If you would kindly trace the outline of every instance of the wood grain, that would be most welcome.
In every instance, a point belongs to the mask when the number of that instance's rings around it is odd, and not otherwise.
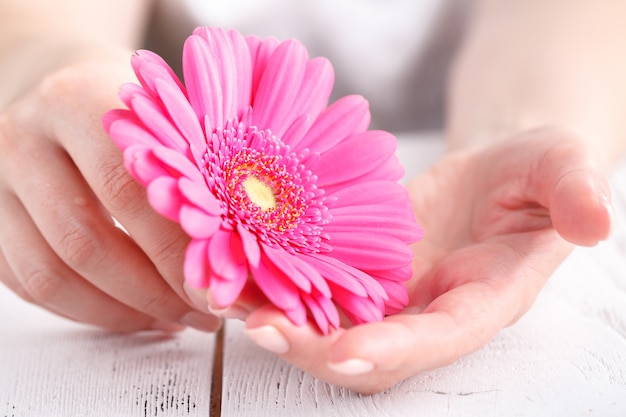
[[[155,333],[145,333],[133,335],[113,335],[63,320],[24,303],[1,286],[0,291],[0,317],[4,318],[0,325],[0,416],[31,416],[35,417],[62,416],[208,416],[209,404],[214,336],[193,331],[170,337]]]

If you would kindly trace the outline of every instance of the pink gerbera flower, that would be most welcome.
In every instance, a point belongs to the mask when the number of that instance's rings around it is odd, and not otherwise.
[[[192,240],[185,253],[184,278],[195,288],[209,288],[216,303],[223,309],[233,303],[246,285],[254,285],[297,325],[305,323],[309,314],[323,333],[340,325],[338,306],[353,324],[382,320],[383,315],[400,311],[408,301],[405,282],[411,275],[412,253],[408,245],[421,237],[421,229],[415,224],[407,192],[398,182],[404,172],[395,156],[396,138],[384,131],[368,131],[369,113],[367,102],[360,96],[348,96],[327,106],[334,78],[332,67],[323,57],[310,60],[304,47],[294,39],[281,42],[273,38],[243,37],[239,32],[199,27],[186,41],[183,52],[184,86],[160,57],[148,51],[139,51],[131,61],[141,85],[125,84],[119,94],[129,109],[116,109],[106,114],[103,125],[123,152],[127,170],[146,188],[150,204],[162,215],[179,223]]]

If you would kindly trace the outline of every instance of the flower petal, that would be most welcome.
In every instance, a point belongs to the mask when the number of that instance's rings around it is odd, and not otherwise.
[[[253,119],[256,125],[271,130],[274,135],[281,137],[287,129],[299,115],[293,113],[293,104],[296,97],[300,94],[300,90],[305,74],[308,55],[305,48],[298,42],[294,40],[288,40],[281,43],[276,49],[268,61],[267,66],[260,81],[252,105],[254,109]]]
[[[247,281],[247,275],[239,276],[236,279],[224,279],[218,276],[213,276],[211,280],[210,289],[213,299],[217,305],[217,308],[226,308],[234,303],[241,293]]]
[[[131,64],[136,75],[142,86],[153,96],[158,96],[157,88],[155,86],[155,81],[160,80],[166,80],[176,85],[185,95],[185,88],[169,65],[157,54],[148,50],[138,50],[131,58]]]
[[[368,297],[360,297],[339,286],[331,285],[334,300],[341,308],[345,314],[353,324],[358,324],[368,322],[372,322],[381,321],[384,316],[384,311],[382,311],[374,300]]]
[[[178,184],[175,178],[168,177],[159,177],[150,183],[147,187],[147,194],[148,200],[151,205],[158,213],[171,220],[178,222],[180,210],[183,200],[178,188]]]
[[[235,233],[221,229],[216,231],[211,239],[209,247],[209,257],[211,268],[214,274],[225,280],[238,280],[245,279],[248,274],[246,263],[246,259],[241,246],[241,241]]]
[[[174,124],[188,144],[192,145],[192,149],[196,149],[201,151],[206,148],[206,141],[201,126],[200,122],[187,99],[178,88],[170,84],[160,80],[156,80],[155,85],[160,98]],[[203,154],[199,154],[195,156],[197,164],[201,159]]]
[[[151,99],[140,95],[135,95],[132,99],[130,104],[132,109],[143,124],[163,145],[181,151],[185,151],[189,145],[187,141],[175,127],[172,122],[161,107]]]
[[[237,230],[241,238],[244,252],[245,252],[247,259],[249,263],[252,267],[258,267],[261,257],[261,250],[256,238],[253,234],[246,230],[244,226],[240,224],[237,225]]]
[[[347,206],[370,205],[379,205],[383,204],[393,206],[404,207],[402,206],[410,207],[410,200],[406,188],[394,181],[380,180],[372,180],[374,181],[356,182],[346,184],[332,193],[326,193],[326,196],[331,196],[336,200],[328,206],[336,207]]]
[[[210,268],[208,264],[208,241],[203,239],[201,240],[192,240],[189,244],[185,252],[184,269],[184,276],[189,285],[194,288],[205,288],[209,286]]]
[[[132,145],[139,144],[144,144],[148,146],[153,146],[162,143],[152,133],[148,131],[138,119],[129,110],[121,109],[111,111],[105,116],[106,123],[109,125],[104,128],[111,137],[116,145],[123,150]]]
[[[314,150],[319,153],[325,152],[350,136],[365,132],[370,122],[369,104],[362,96],[354,95],[341,98],[335,102],[320,114],[304,137],[298,143],[294,145],[294,151],[299,152],[307,148],[316,149]]]
[[[263,250],[269,260],[279,269],[299,288],[306,293],[310,293],[312,288],[311,283],[293,264],[296,257],[296,255],[289,254],[282,249],[274,249],[264,245]]]
[[[278,39],[274,37],[269,37],[262,39],[255,35],[252,35],[245,38],[249,48],[253,71],[251,96],[250,99],[250,103],[254,102],[256,93],[260,82],[266,69],[268,61],[280,43]]]
[[[294,283],[263,254],[261,261],[257,267],[250,267],[254,280],[259,288],[274,305],[283,310],[287,310],[295,308],[297,304],[301,302],[297,288]]]
[[[394,155],[397,147],[397,142],[394,136],[389,133],[381,131],[368,131],[351,137],[336,145],[331,149],[321,155],[314,172],[318,177],[318,184],[322,188],[328,184],[337,184],[357,179],[372,171],[376,170]],[[399,162],[395,163],[400,166]]]
[[[304,325],[307,320],[307,311],[305,306],[302,302],[298,302],[293,308],[283,310],[285,314],[295,325],[300,326]]]
[[[330,242],[333,248],[332,253],[332,257],[356,268],[363,270],[383,270],[403,267],[410,263],[412,259],[412,252],[409,246],[404,242],[396,238],[381,234],[372,236],[371,234],[365,233],[357,230],[352,232],[337,232],[330,234]]]
[[[365,288],[358,279],[348,272],[333,265],[334,263],[339,261],[332,261],[332,258],[325,256],[313,255],[309,255],[307,261],[312,266],[318,270],[328,283],[332,282],[345,288],[351,292],[361,296],[367,296],[367,292]]]
[[[351,207],[342,207],[341,211],[334,209],[330,210],[332,217],[332,221],[324,227],[324,231],[331,237],[334,233],[349,233],[357,230],[360,232],[371,236],[370,239],[377,239],[374,237],[378,235],[387,236],[392,236],[406,243],[413,243],[419,241],[423,235],[423,231],[415,222],[409,209],[400,210],[401,207],[388,205],[373,206],[375,210],[369,211],[368,208],[372,206],[368,205],[361,206],[357,205]]]
[[[222,209],[219,201],[212,194],[204,181],[194,181],[186,177],[179,178],[179,188],[183,196],[197,207],[207,213],[217,216],[222,214]]]
[[[152,149],[144,146],[145,145],[133,145],[125,149],[123,154],[125,167],[127,170],[141,185],[145,186],[157,178],[163,176],[170,176],[168,171],[159,160],[155,158],[152,152]]]
[[[212,124],[206,128],[208,133],[216,127],[223,126],[225,121],[222,104],[223,95],[218,64],[219,57],[214,52],[210,50],[206,40],[198,36],[191,36],[185,41],[183,52],[183,71],[190,102],[199,120],[207,120]]]
[[[183,204],[180,211],[180,224],[184,231],[191,237],[195,239],[208,239],[212,237],[219,228],[222,221],[221,217],[209,214],[205,211],[193,206],[187,204]]]

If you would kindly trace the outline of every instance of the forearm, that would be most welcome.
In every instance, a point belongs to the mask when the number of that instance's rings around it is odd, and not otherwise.
[[[503,139],[517,132],[543,126],[551,126],[567,130],[584,140],[608,163],[614,162],[626,146],[626,56],[626,4],[622,2],[585,0],[577,2],[565,0],[482,0],[478,6],[467,40],[459,54],[450,84],[447,132],[450,148],[461,148]]]
[[[0,3],[0,109],[10,102],[23,91],[50,72],[75,60],[104,53],[116,54],[116,50],[137,48],[141,41],[151,0],[135,0],[131,1],[117,0],[61,0],[52,2],[44,0],[13,0]]]

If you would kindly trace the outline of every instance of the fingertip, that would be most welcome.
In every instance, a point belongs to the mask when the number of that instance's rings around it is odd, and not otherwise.
[[[550,207],[550,214],[553,225],[558,233],[566,240],[574,244],[584,246],[593,246],[610,236],[614,219],[614,212],[610,200],[610,192],[607,181],[585,170],[569,172],[559,181],[555,187]]]

